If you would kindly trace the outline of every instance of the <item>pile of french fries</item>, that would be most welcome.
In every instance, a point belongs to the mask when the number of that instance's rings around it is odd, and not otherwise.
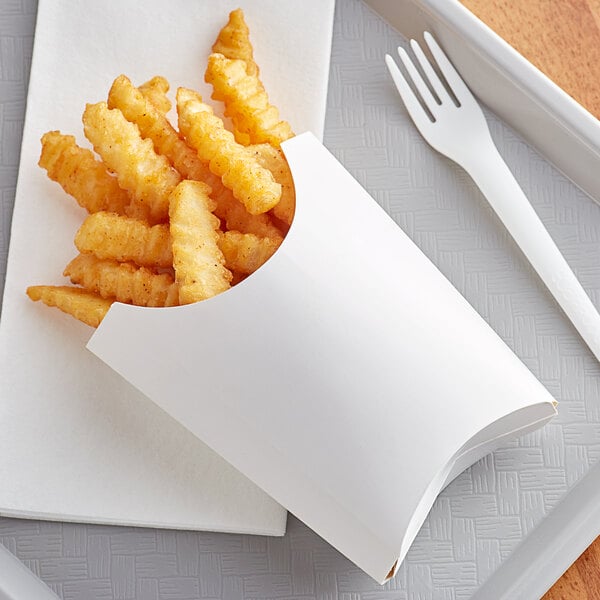
[[[279,144],[294,135],[289,124],[280,118],[278,109],[271,105],[260,78],[242,9],[231,12],[228,23],[221,29],[210,54],[204,80],[213,86],[212,100],[222,101],[232,132],[195,91],[179,87],[176,96],[178,127],[177,131],[165,115],[171,110],[168,81],[158,75],[136,88],[124,74],[116,78],[106,101],[87,105],[83,114],[84,133],[98,155],[77,145],[74,137],[54,130],[43,135],[39,166],[89,213],[75,236],[75,244],[80,253],[66,267],[64,273],[74,286],[33,286],[26,289],[29,297],[63,311],[96,328],[114,301],[150,307],[173,306],[201,301],[227,290],[263,265],[279,247],[292,222],[295,206],[294,184]]]

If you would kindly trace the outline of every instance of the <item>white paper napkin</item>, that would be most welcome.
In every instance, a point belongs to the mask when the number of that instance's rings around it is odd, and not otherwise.
[[[77,253],[71,241],[85,214],[37,165],[41,134],[54,128],[73,135],[85,146],[80,119],[85,103],[104,100],[114,77],[125,72],[138,85],[157,73],[166,76],[174,89],[181,84],[209,94],[203,75],[211,44],[237,1],[156,0],[95,2],[40,0],[34,51],[0,331],[0,514],[14,516],[282,535],[286,511],[84,348],[92,330],[58,311],[30,302],[24,294],[28,284],[66,284],[61,274],[67,262]],[[323,131],[334,0],[295,2],[248,0],[243,3],[262,77],[272,100],[297,130]]]

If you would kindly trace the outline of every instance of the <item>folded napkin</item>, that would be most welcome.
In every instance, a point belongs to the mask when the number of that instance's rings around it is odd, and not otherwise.
[[[92,329],[59,312],[28,301],[24,289],[33,284],[66,284],[61,271],[76,253],[72,239],[85,214],[37,165],[42,133],[57,129],[74,136],[85,146],[80,118],[86,103],[104,100],[114,77],[125,72],[137,85],[157,74],[167,77],[173,90],[181,84],[211,94],[202,77],[211,45],[237,2],[160,0],[84,3],[71,0],[40,0],[3,306],[0,328],[0,513],[9,516],[282,535],[285,530],[284,509],[84,348]],[[333,16],[333,0],[283,4],[274,0],[246,0],[243,5],[262,78],[272,100],[297,130],[323,131]]]

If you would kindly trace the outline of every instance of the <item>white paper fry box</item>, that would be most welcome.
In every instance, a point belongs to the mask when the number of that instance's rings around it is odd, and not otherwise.
[[[553,398],[479,315],[312,134],[304,134],[282,144],[296,184],[297,208],[292,228],[277,253],[252,276],[225,293],[198,304],[166,309],[145,309],[115,303],[88,344],[88,348],[380,583],[392,575],[405,555],[439,491],[458,473],[510,437],[538,428],[555,414]],[[167,363],[151,349],[161,346]]]
[[[30,284],[68,284],[61,272],[77,252],[71,240],[86,215],[38,165],[41,135],[50,129],[73,135],[87,148],[80,119],[86,103],[105,100],[113,79],[123,72],[137,85],[159,73],[171,82],[171,100],[178,85],[190,87],[209,97],[211,88],[202,81],[210,47],[238,1],[180,0],[114,0],[92,3],[69,0],[40,0],[25,124],[0,329],[0,514],[21,517],[280,535],[285,532],[286,512],[281,506],[84,348],[92,330],[71,318],[27,299],[24,291]],[[333,0],[283,3],[275,0],[244,0],[243,6],[262,79],[273,101],[296,130],[312,128],[321,133],[324,121],[333,16]]]

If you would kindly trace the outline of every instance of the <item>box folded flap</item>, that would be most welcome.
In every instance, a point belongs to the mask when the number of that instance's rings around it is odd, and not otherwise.
[[[293,226],[277,253],[252,276],[225,293],[198,304],[159,310],[114,304],[89,343],[88,348],[374,578],[384,582],[402,560],[439,491],[456,475],[506,437],[540,425],[555,414],[553,398],[460,294],[312,134],[303,134],[282,144],[296,185],[297,205]]]

